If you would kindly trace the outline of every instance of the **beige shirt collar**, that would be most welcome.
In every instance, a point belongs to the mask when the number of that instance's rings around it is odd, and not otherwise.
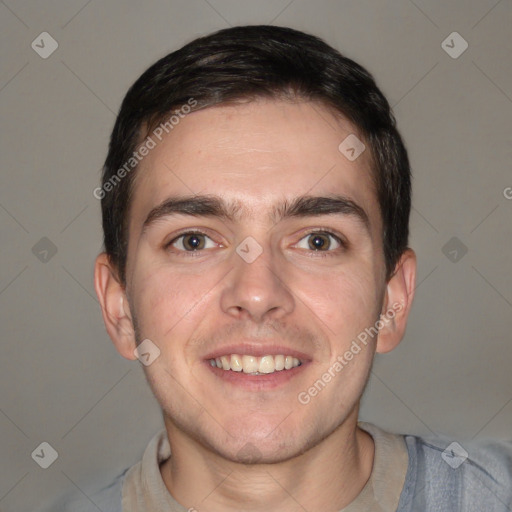
[[[359,426],[366,431],[373,437],[375,444],[375,453],[373,469],[368,481],[356,499],[340,512],[396,512],[399,500],[404,485],[408,462],[408,453],[403,436],[388,433],[372,424],[360,422]],[[141,461],[129,469],[124,479],[122,491],[122,512],[188,512],[195,509],[188,509],[177,502],[168,491],[160,474],[160,464],[170,457],[170,447],[166,432],[162,430],[154,436],[147,446]]]

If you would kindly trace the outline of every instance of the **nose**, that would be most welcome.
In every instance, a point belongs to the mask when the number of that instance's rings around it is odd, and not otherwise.
[[[276,264],[272,259],[269,250],[264,250],[253,262],[246,261],[237,253],[233,253],[233,270],[228,273],[221,296],[221,308],[227,314],[240,319],[249,319],[259,323],[263,321],[272,319],[276,320],[281,319],[293,312],[295,307],[295,301],[293,295],[286,282],[284,273],[280,272]]]

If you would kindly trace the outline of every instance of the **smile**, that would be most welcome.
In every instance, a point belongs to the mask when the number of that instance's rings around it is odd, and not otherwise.
[[[209,359],[210,366],[227,371],[241,372],[252,375],[264,375],[282,371],[290,370],[299,366],[303,363],[297,358],[289,355],[266,355],[262,357],[247,355],[231,354]]]

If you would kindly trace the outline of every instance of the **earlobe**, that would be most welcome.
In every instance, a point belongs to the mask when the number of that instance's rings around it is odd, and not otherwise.
[[[388,280],[381,316],[381,327],[377,341],[376,351],[380,353],[385,353],[394,349],[401,341],[405,333],[408,318],[411,308],[414,295],[416,276],[416,255],[412,249],[406,249],[397,264],[393,276]]]
[[[134,352],[136,345],[135,334],[128,301],[124,287],[117,277],[117,272],[113,267],[106,253],[102,253],[96,258],[94,276],[94,283],[97,296],[99,300],[106,329],[111,339],[119,353],[127,359],[132,360],[136,359]]]

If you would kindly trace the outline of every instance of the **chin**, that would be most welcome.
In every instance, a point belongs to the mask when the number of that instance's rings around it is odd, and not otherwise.
[[[249,424],[242,431],[238,423],[237,432],[230,436],[225,430],[219,439],[207,439],[203,438],[203,442],[215,453],[227,460],[237,463],[252,465],[257,464],[275,464],[289,460],[303,453],[316,443],[305,440],[303,428],[298,432],[294,429],[281,430],[277,427],[283,418],[279,420],[269,421],[261,428],[248,428]]]
[[[277,441],[262,443],[248,441],[237,450],[230,450],[226,453],[217,452],[224,458],[233,462],[247,465],[266,464],[275,464],[287,461],[301,454],[305,449],[301,450],[300,447],[296,446],[297,441],[294,441],[293,445],[283,442],[281,442]]]

